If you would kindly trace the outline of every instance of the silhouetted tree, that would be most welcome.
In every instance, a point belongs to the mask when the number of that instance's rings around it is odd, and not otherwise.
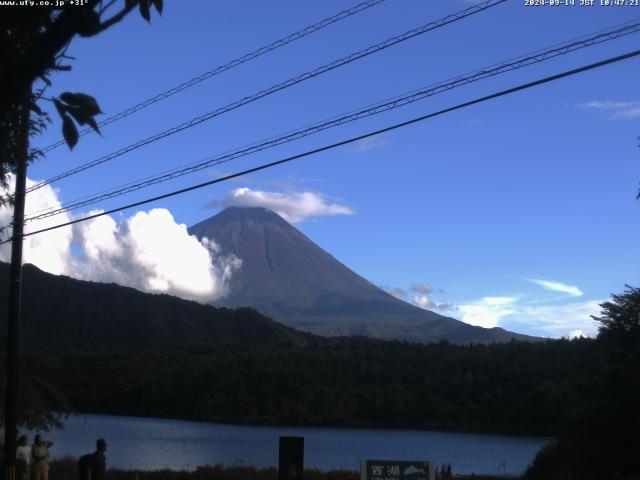
[[[602,313],[592,318],[600,323],[599,334],[592,355],[596,361],[592,364],[595,368],[589,372],[590,389],[585,391],[586,395],[576,406],[574,414],[566,420],[563,430],[556,443],[544,449],[538,454],[528,474],[533,478],[568,478],[575,473],[586,479],[600,479],[636,476],[640,473],[640,411],[638,407],[640,403],[640,289],[627,286],[624,293],[612,296],[612,300],[601,303]]]
[[[52,120],[43,105],[44,100],[54,107],[62,121],[62,132],[68,147],[73,148],[79,139],[77,125],[88,125],[98,132],[98,126],[94,117],[101,112],[97,102],[92,96],[82,93],[65,92],[46,98],[45,93],[52,85],[51,77],[53,73],[72,70],[66,52],[71,42],[76,36],[93,37],[114,26],[136,8],[148,22],[152,6],[161,14],[164,0],[85,0],[80,6],[69,1],[60,6],[5,5],[0,8],[0,135],[0,185],[7,188],[8,175],[22,165],[21,183],[24,189],[25,167],[42,153],[29,148],[29,137],[43,131]],[[58,424],[57,418],[49,413],[52,408],[60,407],[60,403],[51,400],[59,397],[54,388],[42,379],[34,382],[25,382],[17,389],[22,396],[17,414],[19,424],[41,427]],[[15,386],[16,354],[7,354],[7,363],[13,362],[11,368],[7,368],[7,385]],[[7,426],[13,424],[16,412],[10,403],[6,410],[2,408],[2,418],[7,418]],[[2,202],[13,202],[14,198],[8,195]],[[16,337],[7,340],[17,347]],[[6,443],[10,449],[13,438]],[[22,208],[15,207],[19,213]]]
[[[0,181],[6,187],[7,175],[15,167],[20,151],[20,110],[26,103],[32,112],[30,134],[38,134],[51,120],[41,101],[47,100],[54,105],[62,120],[62,130],[66,143],[72,148],[77,143],[78,135],[76,124],[88,125],[97,130],[97,124],[94,118],[101,111],[95,99],[87,94],[66,92],[45,99],[45,92],[52,86],[51,77],[53,73],[72,70],[66,52],[71,42],[76,36],[93,37],[112,27],[137,8],[146,20],[150,22],[150,10],[153,5],[160,14],[163,7],[163,0],[126,0],[122,2],[115,0],[88,0],[82,5],[72,5],[68,1],[66,6],[54,7],[3,6],[0,18],[0,125]],[[31,161],[39,155],[38,151],[30,151],[27,160]],[[117,5],[119,10],[110,13]],[[39,88],[32,89],[37,83]]]
[[[640,338],[640,289],[626,285],[625,293],[612,295],[612,301],[608,301],[601,304],[602,312],[600,316],[593,316],[593,319],[600,323],[599,332],[599,338],[621,346],[639,346],[638,341]]]

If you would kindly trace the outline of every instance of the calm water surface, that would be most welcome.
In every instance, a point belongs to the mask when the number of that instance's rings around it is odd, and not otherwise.
[[[496,473],[499,464],[505,462],[507,473],[519,473],[525,470],[537,451],[551,440],[547,438],[518,437],[426,431],[315,428],[307,427],[265,427],[229,425],[161,419],[95,415],[69,417],[64,431],[52,431],[44,437],[54,441],[53,456],[79,456],[94,450],[96,438],[104,437],[109,445],[107,453],[108,466],[129,469],[161,469],[188,470],[200,465],[222,464],[230,466],[237,462],[245,466],[268,467],[277,466],[278,438],[283,435],[303,436],[305,441],[305,467],[325,470],[338,469],[358,470],[360,459],[430,460],[436,464],[451,463],[455,471],[461,473]]]

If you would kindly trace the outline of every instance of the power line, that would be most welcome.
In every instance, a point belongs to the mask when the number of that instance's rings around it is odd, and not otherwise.
[[[172,96],[199,83],[281,47],[287,45],[308,35],[381,3],[386,0],[367,0],[348,9],[340,12],[319,22],[273,42],[247,54],[199,75],[157,95],[153,96],[98,123],[99,128],[105,126],[129,116],[138,111]],[[44,154],[66,143],[64,140],[60,140],[39,150]],[[86,128],[78,132],[80,136],[93,132],[93,128]]]
[[[367,138],[378,135],[461,109],[543,84],[615,63],[640,55],[640,49],[631,52],[557,74],[523,84],[441,110],[361,135],[285,158],[202,183],[112,209],[35,231],[23,234],[22,237],[26,237],[68,226],[153,202],[209,186],[218,183],[279,165],[349,144]],[[0,245],[10,242],[11,238],[1,242]]]
[[[470,83],[542,62],[578,50],[618,38],[633,33],[640,32],[640,20],[635,23],[628,22],[613,29],[602,30],[591,36],[584,36],[577,40],[571,40],[547,49],[523,55],[505,63],[497,64],[418,90],[327,120],[308,126],[210,158],[133,182],[72,201],[60,207],[50,207],[35,213],[24,222],[43,219],[113,198],[182,176],[241,157],[296,140],[332,128],[367,117],[398,108],[435,95]]]
[[[355,61],[388,48],[392,46],[446,25],[496,6],[508,0],[488,0],[481,3],[409,31],[320,67],[287,80],[252,95],[248,96],[176,126],[87,163],[36,184],[26,189],[28,193],[50,184],[111,160],[151,143],[197,125],[213,118],[277,92]]]

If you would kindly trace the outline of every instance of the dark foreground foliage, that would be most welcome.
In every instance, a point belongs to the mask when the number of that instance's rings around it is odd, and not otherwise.
[[[244,466],[225,467],[219,464],[211,466],[200,466],[190,471],[158,470],[131,470],[109,469],[105,480],[278,480],[278,470],[274,468],[258,469],[254,467]],[[72,458],[64,458],[51,463],[49,477],[58,480],[77,480],[77,460]],[[340,470],[322,471],[315,469],[305,469],[304,474],[305,480],[359,480],[359,475],[356,471]]]
[[[225,467],[219,464],[211,466],[200,466],[190,471],[158,470],[149,471],[141,470],[128,470],[112,469],[108,470],[106,480],[278,480],[278,470],[274,468],[258,469],[254,467],[242,466]],[[359,480],[360,476],[358,472],[349,470],[338,470],[322,471],[315,469],[304,469],[304,480]],[[59,480],[77,480],[77,473],[76,460],[72,458],[65,458],[51,462],[50,477]],[[473,476],[457,476],[456,479],[492,480],[506,477],[475,475]]]
[[[598,362],[596,370],[590,375],[591,385],[586,401],[582,401],[577,404],[573,415],[564,422],[557,442],[541,451],[529,471],[529,477],[539,479],[579,479],[640,478],[640,288],[628,287],[623,294],[613,296],[612,301],[603,303],[601,317],[594,318],[601,324],[596,345],[598,352]]]

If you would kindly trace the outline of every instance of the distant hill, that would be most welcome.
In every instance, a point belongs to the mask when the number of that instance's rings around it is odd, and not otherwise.
[[[77,350],[108,350],[170,345],[199,345],[208,346],[233,343],[248,346],[304,345],[315,337],[277,323],[249,308],[234,310],[209,306],[162,294],[150,294],[114,284],[104,284],[77,280],[67,277],[48,274],[31,265],[25,265],[23,271],[21,343],[25,351],[40,351],[61,352]],[[6,335],[6,313],[8,273],[8,265],[0,262],[0,348],[4,348]]]
[[[232,307],[251,307],[276,320],[292,327],[325,336],[354,335],[419,342],[430,342],[444,339],[457,343],[482,342],[504,342],[512,339],[531,340],[536,339],[497,328],[487,329],[469,325],[463,322],[419,308],[396,298],[367,281],[344,265],[271,210],[253,207],[247,208],[231,207],[210,218],[191,227],[188,231],[200,238],[206,237],[214,240],[220,245],[222,253],[233,253],[243,260],[242,268],[232,276],[229,296],[218,301],[216,305]]]

